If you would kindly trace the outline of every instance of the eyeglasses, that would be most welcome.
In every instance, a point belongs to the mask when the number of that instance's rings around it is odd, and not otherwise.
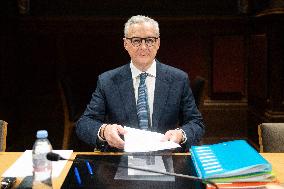
[[[139,47],[142,43],[143,39],[147,47],[151,47],[155,44],[157,39],[159,38],[157,37],[151,37],[143,38],[137,37],[134,37],[130,38],[125,38],[129,40],[130,40],[132,45],[135,47]]]

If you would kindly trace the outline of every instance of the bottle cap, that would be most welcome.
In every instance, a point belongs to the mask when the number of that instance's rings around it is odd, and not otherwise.
[[[37,138],[47,138],[48,136],[48,132],[45,130],[38,130],[37,132],[37,136],[36,134]]]

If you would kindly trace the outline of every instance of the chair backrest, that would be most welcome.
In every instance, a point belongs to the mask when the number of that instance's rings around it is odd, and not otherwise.
[[[6,145],[7,129],[7,122],[6,122],[2,120],[0,120],[0,151],[5,151],[6,149]]]
[[[258,126],[259,143],[260,147],[260,152],[284,152],[284,123],[263,123]]]
[[[79,118],[83,112],[87,103],[90,99],[89,98],[91,97],[90,93],[92,89],[90,85],[86,84],[84,81],[80,84],[75,82],[76,78],[71,77],[62,75],[59,81],[59,91],[60,91],[63,108],[64,118],[64,131],[62,145],[62,149],[72,149],[75,151],[93,151],[93,148],[82,142],[77,136],[75,130],[75,123]],[[94,83],[93,87],[96,85]]]
[[[203,77],[197,76],[196,77],[193,81],[191,85],[191,87],[197,107],[199,107],[201,100],[205,84],[205,79]]]

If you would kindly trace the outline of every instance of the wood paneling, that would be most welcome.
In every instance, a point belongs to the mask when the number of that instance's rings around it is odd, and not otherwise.
[[[249,75],[248,88],[251,100],[252,101],[257,98],[265,102],[265,101],[268,97],[268,75],[267,54],[267,39],[266,34],[257,34],[251,36],[251,43],[249,63],[249,69],[248,73]]]
[[[193,36],[188,33],[180,36],[176,35],[162,35],[161,40],[161,46],[159,52],[157,56],[160,61],[167,64],[174,66],[183,70],[189,74],[191,81],[198,75],[203,76],[203,77],[208,75],[208,50],[209,46],[208,39],[204,37]]]
[[[283,23],[284,17],[280,9],[270,9],[268,5],[268,9],[263,11],[251,22],[252,30],[250,40],[249,63],[249,70],[248,79],[249,83],[248,88],[248,97],[249,107],[248,112],[249,116],[248,123],[249,138],[253,141],[258,142],[257,131],[257,126],[263,122],[283,122],[284,120],[283,92],[284,76],[284,39],[283,35],[284,29]],[[268,3],[274,6],[273,0]]]
[[[50,0],[46,1],[36,0],[31,0],[31,8],[30,15],[82,15],[105,16],[109,15],[122,16],[128,16],[140,14],[145,15],[165,15],[170,16],[193,15],[206,15],[234,15],[239,13],[239,7],[238,0],[233,0],[229,1],[225,0],[190,0],[192,1],[184,0],[177,1],[173,0],[149,0],[139,1],[127,0],[103,1],[83,0],[85,1],[77,0]]]
[[[236,97],[240,99],[245,93],[245,53],[244,36],[215,36],[213,40],[213,46],[212,77],[213,75],[212,84],[212,98],[218,98],[216,94],[220,94],[220,97],[232,99],[236,98]],[[230,98],[230,93],[232,95]]]

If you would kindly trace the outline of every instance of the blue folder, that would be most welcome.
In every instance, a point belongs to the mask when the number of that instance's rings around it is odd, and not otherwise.
[[[256,173],[267,172],[269,175],[272,169],[270,163],[266,160],[253,148],[244,140],[237,140],[215,144],[209,145],[196,146],[192,146],[190,151],[193,162],[197,173],[200,178],[210,179],[215,178],[220,178],[237,176],[242,175],[250,175]]]

